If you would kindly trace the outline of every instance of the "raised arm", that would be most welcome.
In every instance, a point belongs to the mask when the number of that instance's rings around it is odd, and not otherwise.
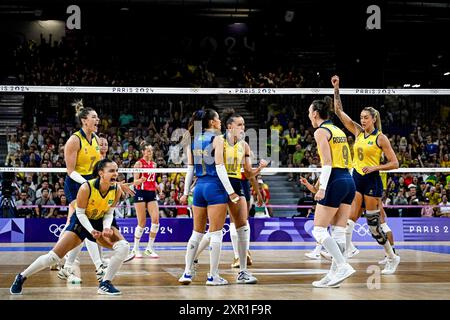
[[[351,119],[343,110],[342,102],[341,101],[339,91],[339,77],[337,76],[333,76],[331,80],[332,84],[334,88],[334,111],[335,113],[347,129],[355,135],[355,138],[359,133],[363,131],[362,127],[356,122]]]

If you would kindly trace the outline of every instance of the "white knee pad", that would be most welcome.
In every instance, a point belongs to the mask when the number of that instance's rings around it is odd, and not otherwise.
[[[210,239],[211,243],[221,243],[223,238],[222,230],[217,230],[219,231],[211,232],[210,233]]]
[[[128,254],[129,248],[129,243],[125,240],[120,240],[113,244],[113,249],[115,253],[115,254],[119,259],[124,260],[126,259]]]
[[[200,242],[202,239],[204,235],[203,233],[200,233],[194,230],[193,230],[192,234],[189,240],[189,241]]]
[[[52,250],[46,254],[46,259],[52,264],[50,265],[54,265],[60,262],[61,260],[56,253]]]
[[[151,233],[158,233],[160,225],[158,224],[151,224],[151,230],[150,228]]]
[[[327,230],[327,228],[322,227],[314,226],[312,233],[314,237],[319,244],[323,244],[323,243],[330,235]]]
[[[343,239],[345,243],[345,238],[346,228],[344,227],[337,226],[333,226],[331,235],[333,239],[338,240],[338,239],[342,240]]]
[[[136,226],[134,234],[135,238],[141,239],[140,238],[142,237],[144,230],[144,228],[143,228],[138,225],[139,226]]]
[[[230,223],[230,236],[235,236],[237,235],[237,231],[236,228],[235,223]]]
[[[388,225],[386,224],[388,223],[382,223],[380,226],[381,228],[385,233],[392,232],[392,231]]]

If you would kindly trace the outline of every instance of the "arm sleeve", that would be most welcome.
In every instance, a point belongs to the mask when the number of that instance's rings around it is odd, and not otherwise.
[[[229,195],[233,194],[234,192],[234,190],[229,180],[228,175],[226,171],[225,166],[222,164],[218,165],[216,165],[216,171],[225,189]]]
[[[322,169],[321,174],[319,179],[320,181],[320,185],[319,189],[326,190],[329,179],[331,174],[332,168],[331,166],[327,165],[326,165],[322,167]]]
[[[187,195],[189,194],[189,190],[192,183],[193,178],[194,166],[192,165],[188,165],[188,168],[187,175],[185,180],[184,191],[183,195]]]
[[[114,214],[114,208],[110,208],[106,214],[104,215],[103,220],[103,228],[111,228],[112,222],[113,222]]]
[[[86,179],[81,176],[78,172],[74,170],[69,176],[70,176],[70,178],[77,182],[77,183],[82,184],[87,181]]]
[[[76,214],[78,219],[84,228],[90,233],[94,230],[94,229],[88,218],[85,213],[85,209],[77,208],[76,209]]]

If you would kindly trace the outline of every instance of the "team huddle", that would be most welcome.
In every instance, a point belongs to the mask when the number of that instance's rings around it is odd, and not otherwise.
[[[66,256],[65,265],[58,271],[58,277],[76,283],[81,283],[81,278],[74,272],[76,261],[84,243],[96,268],[96,275],[99,282],[98,293],[108,295],[122,294],[111,282],[123,263],[142,256],[139,245],[146,223],[146,210],[151,216],[150,238],[143,255],[158,258],[153,246],[159,227],[159,213],[156,195],[158,185],[155,173],[134,173],[133,183],[118,182],[118,165],[106,157],[102,149],[102,139],[96,134],[99,119],[94,109],[85,107],[79,101],[75,106],[81,129],[72,135],[65,147],[67,173],[65,191],[70,203],[68,220],[60,238],[52,250],[36,259],[30,266],[16,276],[10,290],[10,294],[21,294],[24,281],[35,273],[59,263]],[[351,241],[354,224],[361,214],[361,208],[365,207],[365,216],[373,238],[383,247],[386,253],[386,266],[382,274],[394,274],[401,259],[394,251],[388,235],[390,230],[385,221],[381,204],[383,185],[379,171],[398,169],[398,161],[388,139],[382,134],[380,115],[374,108],[367,107],[362,110],[359,124],[353,121],[343,110],[339,94],[339,77],[333,76],[332,81],[334,89],[334,111],[344,125],[355,137],[353,158],[345,133],[329,120],[333,102],[329,97],[311,102],[308,113],[312,126],[317,129],[314,134],[321,162],[322,169],[317,186],[308,185],[318,203],[315,209],[313,235],[320,247],[324,247],[332,261],[330,269],[326,276],[311,285],[321,288],[337,287],[355,272],[347,260],[356,250]],[[210,268],[206,280],[206,285],[219,286],[229,282],[220,276],[219,267],[222,244],[222,230],[228,212],[231,222],[231,237],[235,256],[234,267],[239,267],[236,284],[255,284],[258,280],[249,271],[247,267],[251,262],[249,250],[250,236],[249,216],[250,182],[257,197],[259,206],[263,201],[255,178],[269,163],[261,159],[257,168],[252,167],[253,153],[245,139],[245,119],[231,109],[224,111],[221,121],[218,113],[211,109],[203,109],[193,113],[188,132],[183,139],[188,161],[187,172],[181,204],[187,204],[187,199],[193,187],[193,231],[187,245],[184,272],[179,279],[179,283],[187,285],[195,279],[199,254],[209,245],[210,251]],[[127,195],[134,195],[138,224],[135,229],[135,240],[132,249],[120,232],[114,217],[114,209],[121,197]],[[135,168],[156,168],[151,144],[142,145],[143,158],[136,162]],[[112,249],[113,253],[109,261],[103,258],[101,247]],[[201,130],[196,130],[197,123],[201,123]],[[383,155],[386,159],[385,164],[381,164]],[[222,134],[222,123],[226,130]]]

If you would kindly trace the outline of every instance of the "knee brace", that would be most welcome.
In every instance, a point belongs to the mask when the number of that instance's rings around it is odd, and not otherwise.
[[[47,261],[51,262],[51,265],[54,265],[60,262],[61,260],[61,258],[52,250],[48,252],[46,256]]]
[[[221,243],[223,238],[222,230],[217,230],[219,231],[210,232],[210,242],[213,243]]]
[[[392,231],[387,224],[388,223],[383,223],[382,225],[381,223],[381,228],[384,232],[385,233],[387,234],[388,232],[392,232]]]
[[[153,233],[158,233],[160,225],[158,224],[153,224],[152,222],[150,230],[152,234]]]
[[[203,233],[198,232],[194,230],[192,233],[190,238],[189,241],[198,242],[200,242],[202,239],[204,235]]]
[[[113,244],[113,249],[117,258],[122,259],[120,260],[125,260],[127,257],[129,249],[129,243],[125,240],[120,240]]]
[[[323,244],[323,243],[330,235],[327,230],[327,228],[322,227],[314,226],[312,233],[314,237],[319,244]]]
[[[236,236],[237,234],[237,230],[235,224],[236,223],[230,223],[230,236]]]
[[[138,225],[139,226],[136,226],[134,234],[134,237],[140,239],[142,236],[144,232],[144,228],[143,228]]]
[[[384,245],[387,241],[387,237],[385,232],[382,229],[380,223],[380,211],[378,210],[367,210],[365,216],[372,236],[380,245]]]

